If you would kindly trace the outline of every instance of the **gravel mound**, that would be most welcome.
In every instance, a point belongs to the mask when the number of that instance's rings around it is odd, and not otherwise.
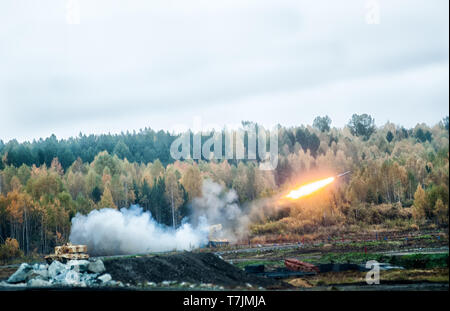
[[[277,289],[288,288],[289,285],[280,281],[276,280],[249,274],[228,263],[212,253],[199,253],[185,252],[176,254],[164,255],[160,255],[149,257],[144,256],[112,258],[104,261],[106,271],[111,275],[114,280],[132,284],[159,283],[166,281],[197,283],[204,283],[219,285],[227,288],[246,287],[262,287],[268,289]]]

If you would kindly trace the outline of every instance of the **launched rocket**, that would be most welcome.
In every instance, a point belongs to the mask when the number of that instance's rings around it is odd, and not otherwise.
[[[343,173],[336,176],[338,178],[342,177],[350,173],[351,173],[351,171],[347,171]]]

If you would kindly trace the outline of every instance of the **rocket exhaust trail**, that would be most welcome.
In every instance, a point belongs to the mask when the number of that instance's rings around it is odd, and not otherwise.
[[[343,173],[335,176],[336,177],[331,177],[313,182],[306,184],[298,188],[291,191],[284,197],[295,200],[300,198],[311,194],[321,189],[334,182],[336,178],[339,178],[344,176],[350,173],[352,171],[347,171]]]

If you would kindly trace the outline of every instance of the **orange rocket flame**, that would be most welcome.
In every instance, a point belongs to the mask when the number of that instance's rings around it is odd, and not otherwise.
[[[335,179],[334,177],[330,177],[325,179],[310,183],[302,186],[295,190],[292,190],[287,196],[286,194],[286,198],[295,199],[308,195],[320,189],[333,182]]]

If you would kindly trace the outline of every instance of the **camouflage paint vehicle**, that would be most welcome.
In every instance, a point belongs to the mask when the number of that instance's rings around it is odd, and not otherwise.
[[[86,260],[90,257],[87,253],[87,245],[73,245],[70,243],[63,244],[65,245],[55,247],[55,253],[45,256],[46,260],[49,264],[55,260],[57,260],[64,263],[70,260],[82,260],[82,259]]]

